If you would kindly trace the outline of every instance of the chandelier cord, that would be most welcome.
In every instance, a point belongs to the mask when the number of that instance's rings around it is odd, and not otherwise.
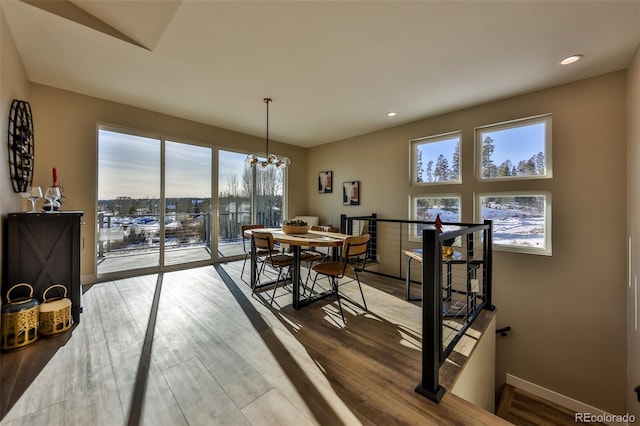
[[[246,165],[250,167],[254,167],[259,164],[263,169],[269,166],[273,166],[281,170],[287,168],[291,163],[288,157],[281,157],[279,158],[275,155],[269,155],[269,132],[270,110],[269,105],[273,100],[270,98],[264,98],[263,101],[267,104],[266,113],[266,139],[265,143],[266,151],[266,158],[261,161],[259,156],[255,154],[248,154],[245,160]]]
[[[269,98],[264,98],[264,102],[267,104],[266,119],[266,156],[268,162],[269,154],[269,105],[273,99]]]

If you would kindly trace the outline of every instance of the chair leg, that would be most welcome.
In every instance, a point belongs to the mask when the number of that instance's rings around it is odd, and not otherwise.
[[[313,294],[313,290],[315,286],[318,275],[318,273],[316,273],[310,290],[309,297],[308,296],[309,300],[311,298]]]
[[[368,310],[361,285],[357,271],[355,271],[356,278],[359,288],[363,302],[365,310],[368,311]]]
[[[245,268],[248,260],[249,262],[251,254],[250,253],[246,253],[245,256],[241,273],[241,280],[250,285],[251,283],[247,281],[245,281],[243,277]],[[257,277],[259,273],[258,265],[256,262],[256,277]]]
[[[274,304],[273,303],[275,296],[276,291],[280,280],[280,276],[282,272],[282,269],[280,269],[278,273],[278,275],[274,285],[274,287],[271,299],[270,304]]]
[[[278,276],[275,283],[274,288],[272,295],[272,297],[270,303],[272,305],[274,300],[276,291],[281,278],[282,274],[284,268],[279,268]],[[284,277],[283,284],[283,288],[286,283],[287,274],[285,274]],[[290,271],[290,267],[288,271],[289,273]]]
[[[261,262],[260,267],[257,263],[256,265],[255,270],[256,281],[252,288],[252,295],[255,294],[255,289],[259,286],[260,282],[260,276],[264,269],[264,262]]]
[[[312,269],[311,268],[313,264],[313,260],[312,262],[307,262],[307,266],[308,272],[307,276],[305,280],[302,296],[303,298],[306,294],[306,291],[308,287],[308,281],[309,281]]]
[[[340,297],[338,289],[338,285],[335,277],[332,277],[332,287],[335,292],[339,307],[340,313],[344,324],[345,323],[346,324],[343,311],[341,304]]]
[[[250,254],[246,253],[245,256],[242,269],[241,274],[241,279],[242,279],[244,272],[247,260],[247,259],[249,255]]]

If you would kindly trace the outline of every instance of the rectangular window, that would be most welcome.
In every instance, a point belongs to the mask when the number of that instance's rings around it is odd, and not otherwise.
[[[98,130],[98,214],[97,273],[101,274],[160,266],[160,246],[161,176],[161,161],[162,141],[160,137],[128,134],[100,126]]]
[[[551,194],[546,192],[526,193],[504,193],[478,194],[476,215],[481,223],[484,219],[493,220],[493,239],[494,249],[533,254],[551,255]]]
[[[212,148],[191,144],[169,141],[165,141],[164,161],[165,165],[165,217],[164,221],[165,237],[165,265],[172,265],[191,262],[211,260],[211,216],[212,212],[211,191]]]
[[[411,140],[412,183],[416,185],[427,184],[461,183],[461,174],[460,170],[461,160],[461,153],[460,149],[461,137],[461,132],[455,132],[446,134]]]
[[[476,129],[476,144],[477,154],[476,167],[478,181],[521,179],[535,179],[552,177],[551,162],[551,115],[545,115],[481,127]]]
[[[439,214],[442,222],[461,222],[461,196],[456,194],[434,194],[432,195],[419,195],[411,197],[411,215],[410,220],[423,221],[427,221],[434,222]],[[414,226],[412,228],[410,240],[415,241],[422,237],[422,230],[423,226]]]
[[[284,219],[285,207],[285,170],[270,166],[266,168],[258,167],[255,168],[256,176],[256,203],[257,223],[263,224],[267,227],[280,227]]]

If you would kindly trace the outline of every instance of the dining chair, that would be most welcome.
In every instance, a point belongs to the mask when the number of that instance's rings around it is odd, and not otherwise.
[[[294,262],[294,257],[289,254],[284,254],[280,253],[275,249],[273,235],[268,232],[252,232],[252,248],[258,252],[262,251],[267,253],[263,258],[263,266],[268,265],[279,272],[274,287],[271,302],[272,305],[278,285],[282,278],[282,283],[286,282],[287,275],[289,275],[290,269]],[[256,284],[259,284],[259,274],[256,279]],[[252,294],[255,293],[255,285],[252,290]],[[284,269],[287,269],[287,273],[283,275]]]
[[[311,226],[309,230],[316,231],[320,231],[332,233],[337,233],[339,232],[338,228],[330,227],[332,226],[321,226],[315,225],[317,226]],[[322,253],[325,259],[330,258],[331,252],[334,248],[328,247],[314,247],[309,250]]]
[[[250,258],[251,252],[251,248],[250,237],[245,236],[245,231],[249,230],[258,229],[262,229],[266,226],[262,224],[246,224],[241,226],[241,230],[243,246],[244,254],[244,260],[242,269],[241,274],[241,278],[244,282],[243,276],[245,268],[247,262]],[[262,250],[256,252],[256,259],[258,263],[262,264],[263,257],[270,252]],[[256,268],[256,276],[258,276],[259,272],[262,268]]]
[[[367,310],[366,303],[359,278],[358,271],[363,271],[366,263],[366,255],[370,239],[370,234],[347,237],[343,243],[341,261],[331,261],[317,264],[311,269],[316,272],[310,292],[310,298],[313,293],[313,289],[315,285],[319,275],[324,275],[329,279],[332,289],[336,296],[343,322],[345,322],[344,315],[340,299],[343,298],[357,305],[357,304],[345,296],[341,296],[339,292],[339,280],[344,277],[347,273],[355,273],[355,279],[358,284],[365,310]],[[364,256],[362,267],[357,267],[353,264],[358,261]]]
[[[318,250],[318,248],[313,247],[307,250],[301,250],[300,255],[301,263],[304,262],[308,271],[304,286],[303,297],[306,292],[311,273],[311,268],[314,262],[325,261],[329,259],[330,253],[331,248],[323,248],[324,250]],[[310,230],[338,233],[338,229],[327,226],[321,226],[315,225],[310,227]]]

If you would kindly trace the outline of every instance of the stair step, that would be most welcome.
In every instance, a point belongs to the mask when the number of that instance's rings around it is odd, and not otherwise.
[[[561,425],[559,426],[570,425],[575,426],[575,413],[568,409],[559,405],[534,395],[521,389],[505,384],[496,412],[496,415],[518,426]]]

